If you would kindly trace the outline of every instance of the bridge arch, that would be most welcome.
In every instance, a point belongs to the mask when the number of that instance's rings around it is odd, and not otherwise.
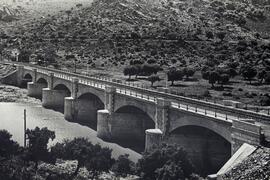
[[[132,105],[126,105],[117,109],[113,114],[113,119],[111,123],[111,130],[114,141],[115,140],[123,146],[128,147],[136,151],[141,152],[144,150],[145,138],[145,130],[147,129],[151,129],[155,128],[155,121],[144,111],[140,108]],[[138,143],[133,143],[136,142]]]
[[[85,124],[89,126],[93,129],[96,130],[97,128],[97,111],[105,108],[104,102],[96,95],[92,93],[88,92],[88,93],[81,94],[77,99],[77,110],[78,108],[77,115],[77,120],[81,123]]]

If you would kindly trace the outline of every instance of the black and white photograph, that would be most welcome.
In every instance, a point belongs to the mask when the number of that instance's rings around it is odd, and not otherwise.
[[[270,180],[270,0],[0,0],[0,180]]]

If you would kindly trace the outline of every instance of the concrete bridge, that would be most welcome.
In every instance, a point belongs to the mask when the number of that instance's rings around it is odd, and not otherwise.
[[[28,95],[34,97],[38,97],[42,99],[42,104],[45,108],[60,109],[64,114],[66,120],[88,124],[92,127],[97,130],[98,137],[110,141],[120,141],[143,144],[148,152],[155,146],[159,146],[162,142],[171,143],[176,143],[186,149],[194,163],[201,172],[207,174],[215,173],[244,142],[258,146],[262,144],[264,127],[260,124],[269,123],[270,116],[249,111],[174,95],[167,93],[130,85],[120,81],[103,78],[90,77],[49,68],[36,67],[28,66],[18,66],[17,71],[1,80],[2,82],[20,86],[27,83]]]

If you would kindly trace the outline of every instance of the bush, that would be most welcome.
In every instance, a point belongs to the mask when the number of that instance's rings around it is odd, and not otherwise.
[[[154,149],[153,151],[144,153],[142,158],[138,161],[137,166],[137,171],[140,176],[145,180],[150,180],[159,178],[160,180],[164,175],[165,179],[169,177],[169,179],[173,177],[176,179],[180,179],[189,178],[193,171],[193,166],[187,156],[186,152],[182,149],[178,147],[175,145],[164,145],[160,148]],[[173,174],[170,174],[172,170]]]
[[[48,147],[47,147],[49,140],[54,140],[55,136],[55,133],[45,128],[39,129],[41,128],[36,127],[35,129],[31,130],[27,129],[26,132],[27,138],[28,140],[27,155],[28,158],[36,163],[36,168],[38,164],[38,161],[45,161],[50,162],[54,160],[50,155],[48,151]]]
[[[122,176],[125,177],[129,174],[133,174],[134,172],[134,166],[135,166],[133,162],[128,158],[130,156],[127,154],[123,155],[120,155],[116,161],[113,165],[112,167],[112,171],[118,176]]]
[[[12,139],[11,140],[12,136],[8,131],[4,130],[0,130],[0,157],[4,157],[6,158],[10,157],[10,156],[18,153],[19,151],[19,145],[16,141],[15,143]]]
[[[111,158],[111,154],[112,150],[108,148],[102,148],[99,144],[95,145],[94,145],[85,138],[76,138],[72,140],[66,140],[62,143],[57,143],[51,150],[54,157],[63,159],[68,160],[77,160],[78,164],[74,174],[75,175],[78,173],[80,168],[84,166],[89,170],[93,172],[93,176],[96,176],[99,172],[104,171],[108,171],[111,167],[113,163],[113,159]]]

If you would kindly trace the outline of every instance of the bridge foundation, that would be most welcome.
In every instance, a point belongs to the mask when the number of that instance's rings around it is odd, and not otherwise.
[[[64,98],[68,96],[67,92],[64,90],[52,90],[48,88],[44,88],[42,91],[42,106],[46,108],[57,109],[63,109],[64,105]]]
[[[45,88],[46,88],[46,84],[36,83],[32,82],[28,82],[27,85],[27,91],[28,89],[27,95],[31,97],[35,97],[40,98],[42,97],[42,89]]]

